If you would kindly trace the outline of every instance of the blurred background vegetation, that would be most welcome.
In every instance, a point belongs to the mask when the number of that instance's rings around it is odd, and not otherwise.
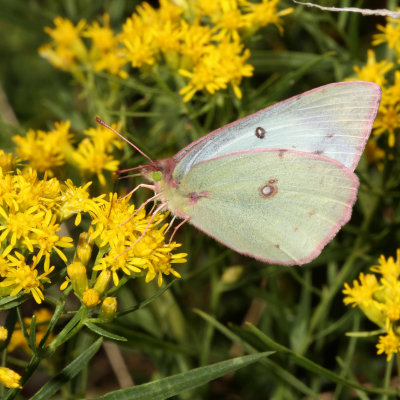
[[[399,183],[398,140],[394,146],[387,146],[387,136],[381,136],[379,144],[383,152],[383,167],[363,157],[358,172],[361,180],[360,201],[355,206],[352,219],[316,260],[305,266],[289,268],[264,264],[233,252],[188,225],[181,229],[176,239],[182,243],[182,251],[188,252],[188,262],[177,269],[182,277],[146,307],[118,318],[107,324],[107,329],[129,339],[120,346],[125,365],[136,385],[247,353],[250,348],[263,351],[277,348],[248,330],[243,324],[249,320],[275,342],[314,362],[315,366],[282,349],[270,357],[269,361],[251,365],[190,392],[183,392],[177,399],[231,399],[370,398],[376,396],[351,387],[348,379],[375,388],[396,386],[394,371],[384,356],[376,354],[376,336],[357,338],[345,336],[347,332],[376,330],[376,326],[355,309],[343,305],[343,282],[352,283],[359,273],[376,264],[380,255],[395,256],[398,245],[398,210]],[[82,82],[69,72],[54,68],[37,50],[51,39],[43,28],[54,27],[54,19],[60,15],[76,24],[84,18],[87,22],[101,21],[104,13],[109,13],[111,28],[120,33],[123,24],[142,2],[119,0],[59,0],[2,0],[0,15],[0,94],[0,135],[1,149],[14,151],[13,135],[24,135],[30,129],[51,130],[55,121],[69,120],[77,139],[82,138],[82,131],[95,126],[94,117],[98,115],[108,122],[122,121],[122,132],[154,159],[168,158],[196,138],[210,131],[290,96],[321,85],[357,77],[353,66],[366,66],[368,49],[374,48],[377,60],[396,61],[396,54],[383,44],[373,48],[372,39],[377,32],[377,24],[385,25],[385,18],[351,13],[335,13],[308,8],[283,0],[279,2],[279,11],[293,7],[293,12],[282,17],[282,34],[273,23],[261,28],[244,39],[245,46],[251,50],[248,63],[254,67],[253,77],[244,77],[240,85],[242,99],[237,98],[231,88],[213,93],[200,92],[187,103],[177,91],[183,84],[182,77],[173,76],[166,65],[160,65],[151,72],[131,68],[128,80],[102,71],[88,73]],[[101,350],[84,372],[69,383],[59,398],[95,397],[119,388],[118,371],[112,370],[106,350]],[[95,340],[95,334],[87,329],[63,347],[39,369],[25,387],[20,398],[30,398],[52,374]],[[118,310],[123,311],[151,297],[158,289],[155,282],[145,283],[143,279],[132,279],[118,291]],[[375,8],[396,8],[397,1],[332,1],[323,2],[325,6]],[[106,187],[94,182],[93,196],[116,190],[123,193],[141,181],[135,180],[114,183],[108,173]],[[118,153],[121,170],[144,163],[142,157],[128,147]],[[32,301],[21,305],[23,316],[30,316],[37,307]],[[74,171],[59,178],[72,178],[76,184],[84,184]],[[15,370],[23,370],[24,364],[14,356]],[[139,205],[146,197],[147,193],[139,192],[135,201]],[[208,320],[193,309],[201,310],[215,320]],[[387,78],[394,83],[395,67]],[[224,332],[216,321],[229,330]],[[156,9],[158,2],[149,2]],[[71,300],[70,309],[77,305]]]

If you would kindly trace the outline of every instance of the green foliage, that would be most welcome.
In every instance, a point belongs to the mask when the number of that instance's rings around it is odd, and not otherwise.
[[[317,399],[326,394],[331,399],[370,398],[396,398],[393,362],[376,353],[376,336],[365,334],[366,338],[345,335],[349,332],[375,331],[376,327],[358,311],[343,305],[343,284],[351,282],[377,262],[380,255],[394,256],[399,245],[399,224],[400,168],[398,128],[394,128],[395,144],[390,145],[386,131],[373,138],[384,154],[379,160],[363,158],[356,172],[361,182],[359,197],[351,220],[316,260],[305,266],[288,268],[265,264],[233,252],[188,225],[180,229],[175,239],[182,243],[181,250],[188,253],[188,262],[176,268],[182,279],[170,278],[161,289],[153,282],[124,277],[106,294],[118,297],[118,313],[109,321],[90,312],[70,290],[58,291],[66,264],[59,262],[43,303],[51,312],[50,320],[43,323],[32,317],[27,325],[21,317],[31,317],[36,306],[25,293],[0,298],[1,321],[10,334],[18,330],[28,343],[29,353],[7,353],[3,345],[3,364],[21,373],[24,390],[0,388],[0,397],[6,399],[135,399],[229,399],[233,398],[287,400],[303,398]],[[353,66],[364,67],[376,27],[383,19],[347,13],[332,13],[296,6],[286,0],[279,2],[279,11],[294,6],[294,12],[282,17],[283,34],[273,23],[247,35],[243,41],[251,56],[246,62],[254,67],[253,76],[241,79],[242,99],[238,97],[232,84],[214,93],[199,91],[186,103],[179,92],[189,81],[161,57],[154,65],[138,69],[127,67],[128,77],[95,70],[83,62],[73,72],[57,70],[38,54],[38,48],[50,40],[43,27],[53,27],[53,19],[60,15],[76,24],[81,20],[100,21],[104,12],[110,14],[110,26],[118,33],[139,2],[117,1],[2,0],[0,22],[2,62],[0,66],[0,140],[2,150],[14,150],[13,135],[26,133],[30,129],[50,129],[57,120],[69,120],[73,131],[81,138],[83,129],[93,126],[96,114],[108,123],[122,121],[121,133],[154,159],[170,157],[192,141],[210,131],[283,99],[321,85],[356,76]],[[102,338],[117,343],[124,362],[113,369],[101,349]],[[120,151],[120,169],[131,168],[146,162],[143,157],[129,148]],[[396,54],[383,43],[375,50],[379,60],[396,62]],[[136,386],[122,388],[116,379],[126,367]],[[92,190],[93,195],[110,192],[114,184],[109,179],[104,187],[96,180]],[[66,168],[63,176],[83,185],[86,181]],[[149,194],[143,189],[135,193],[135,204],[140,205]],[[395,66],[386,76],[386,86],[395,82]],[[120,192],[144,182],[134,177]],[[65,228],[77,240],[76,228],[65,223]],[[347,1],[334,1],[335,6],[349,5]],[[387,1],[387,8],[397,3]]]

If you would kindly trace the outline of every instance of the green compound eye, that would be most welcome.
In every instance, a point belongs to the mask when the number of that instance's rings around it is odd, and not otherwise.
[[[161,181],[161,180],[163,176],[161,172],[159,171],[154,171],[156,172],[152,172],[152,179],[155,181]]]

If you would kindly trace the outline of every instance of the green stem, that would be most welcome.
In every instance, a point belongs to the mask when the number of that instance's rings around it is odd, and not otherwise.
[[[384,383],[383,387],[387,390],[390,386],[391,377],[392,373],[393,365],[393,360],[387,362],[384,379]],[[382,396],[382,400],[388,400],[389,396],[385,394],[383,395]],[[396,357],[397,359],[398,361],[398,357]]]
[[[82,306],[76,313],[74,316],[67,324],[64,328],[51,343],[47,346],[46,351],[47,355],[52,354],[58,347],[80,331],[84,325],[88,312],[87,308]]]

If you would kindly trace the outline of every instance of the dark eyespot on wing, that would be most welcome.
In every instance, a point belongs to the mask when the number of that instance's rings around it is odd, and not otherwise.
[[[262,185],[258,190],[261,197],[266,198],[270,198],[276,195],[278,191],[278,188],[276,184],[277,184],[278,180],[274,178],[267,180],[266,184]]]
[[[266,134],[266,130],[265,129],[261,127],[257,127],[255,131],[255,136],[259,138],[259,139],[263,139],[264,138]]]

